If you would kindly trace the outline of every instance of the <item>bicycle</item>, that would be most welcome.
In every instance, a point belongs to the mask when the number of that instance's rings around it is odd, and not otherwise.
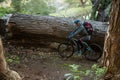
[[[74,38],[73,38],[69,40],[68,40],[65,42],[59,44],[58,47],[58,54],[63,58],[71,58],[69,57],[73,56],[74,53],[79,50],[81,51],[81,55],[84,55],[86,59],[94,61],[97,61],[102,55],[102,49],[99,45],[94,43],[90,44],[89,44],[85,42],[83,43],[86,44],[89,46],[89,50],[84,46],[80,44],[77,43],[78,40]]]

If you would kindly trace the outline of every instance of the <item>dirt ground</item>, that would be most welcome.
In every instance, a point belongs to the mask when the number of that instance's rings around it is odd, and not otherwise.
[[[54,49],[54,51],[50,49],[46,48],[38,48],[40,49],[36,48],[34,49],[33,47],[31,48],[18,47],[12,46],[6,46],[5,49],[5,51],[10,53],[11,55],[18,54],[23,54],[21,55],[23,56],[19,55],[20,57],[20,63],[9,63],[10,69],[17,71],[21,76],[23,79],[24,80],[64,80],[64,75],[65,73],[69,73],[70,71],[63,65],[75,64],[80,65],[84,68],[89,68],[95,63],[97,62],[95,62],[89,61],[83,58],[84,57],[77,56],[75,55],[68,59],[64,59],[60,58],[56,51]]]

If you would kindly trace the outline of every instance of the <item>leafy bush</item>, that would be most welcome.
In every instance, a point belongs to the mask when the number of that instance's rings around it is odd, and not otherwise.
[[[3,2],[5,0],[0,0],[0,2]]]
[[[20,58],[16,55],[10,55],[8,52],[6,56],[6,61],[9,63],[18,63],[19,65],[20,61]]]
[[[92,80],[98,80],[104,75],[107,70],[107,68],[106,67],[100,68],[99,67],[97,64],[91,65],[93,66],[89,69],[88,70],[84,69],[79,65],[78,65],[72,64],[74,65],[69,65],[69,66],[71,73],[68,73],[64,75],[65,79],[66,80],[85,80],[86,77]]]
[[[4,7],[0,7],[0,17],[4,16],[6,14],[12,13],[13,11],[13,9],[9,7],[5,7],[4,9]]]

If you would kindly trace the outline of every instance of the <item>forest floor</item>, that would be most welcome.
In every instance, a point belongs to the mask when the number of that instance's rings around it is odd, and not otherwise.
[[[69,73],[70,73],[70,70],[68,65],[70,65],[74,64],[79,65],[83,68],[86,69],[90,69],[90,68],[93,64],[97,64],[96,62],[90,61],[85,59],[84,57],[78,56],[75,55],[68,59],[64,59],[60,58],[56,51],[57,50],[54,50],[46,48],[38,48],[30,47],[32,48],[19,47],[21,46],[17,47],[12,45],[13,46],[9,45],[8,47],[8,45],[4,47],[6,52],[6,56],[9,52],[10,55],[9,55],[8,61],[7,59],[10,69],[17,71],[23,79],[24,80],[64,80],[64,74]],[[14,55],[18,54],[18,58],[14,56]],[[83,79],[86,80],[90,80],[88,79]],[[12,55],[13,55],[11,58],[10,56]]]

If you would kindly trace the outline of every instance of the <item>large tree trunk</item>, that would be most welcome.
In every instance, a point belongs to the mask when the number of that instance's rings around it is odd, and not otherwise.
[[[38,45],[45,42],[45,43],[50,42],[59,42],[64,41],[69,34],[69,33],[75,29],[75,27],[73,27],[73,23],[74,24],[72,19],[56,17],[46,16],[38,16],[28,15],[18,14],[14,14],[10,19],[8,27],[9,28],[8,31],[13,34],[12,35],[11,39],[13,40],[13,39],[17,41],[22,41],[24,43],[29,43],[27,44],[31,43],[38,44]],[[104,43],[104,38],[107,28],[108,25],[107,25],[104,23],[94,21],[90,21],[92,24],[95,30],[94,34],[93,32],[93,38],[92,36],[91,42],[97,43],[101,45],[102,47]]]
[[[2,43],[1,38],[0,36],[0,80],[22,80],[18,73],[9,69],[6,62],[4,55]]]
[[[5,21],[2,19],[0,19],[0,35],[5,36],[5,25],[4,27]]]
[[[109,31],[108,29],[107,35],[105,40],[104,53],[103,58],[102,65],[107,67],[108,68],[107,72],[105,76],[105,80],[120,80],[120,43],[119,45],[120,39],[120,21],[119,23],[120,19],[120,13],[119,15],[120,11],[120,0],[113,0],[112,5],[111,15],[110,24]]]
[[[106,10],[111,3],[111,0],[91,0],[92,2],[93,7],[92,8],[91,19],[94,20],[98,21],[107,22],[109,19],[109,14],[105,14],[108,13],[109,13],[110,9],[110,6],[109,8],[106,13]]]

